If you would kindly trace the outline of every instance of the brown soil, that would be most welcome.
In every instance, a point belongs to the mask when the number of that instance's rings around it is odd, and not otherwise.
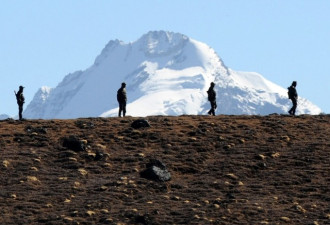
[[[94,118],[71,120],[37,120],[17,121],[9,120],[0,122],[0,224],[316,224],[330,224],[330,115],[292,117],[280,115],[264,116],[191,116],[169,117],[156,116],[144,118],[151,124],[151,128],[133,129],[129,126],[136,118]],[[171,181],[159,182],[141,178],[140,173],[151,159],[158,159],[165,164],[172,177]],[[86,151],[72,151],[63,146],[63,138],[76,135],[86,147]]]

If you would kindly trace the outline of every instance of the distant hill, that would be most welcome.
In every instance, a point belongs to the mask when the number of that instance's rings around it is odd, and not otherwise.
[[[329,172],[330,158],[330,115],[310,116],[306,115],[297,117],[274,115],[266,116],[222,116],[156,116],[146,117],[151,127],[147,128],[133,129],[130,124],[138,118],[94,118],[71,120],[36,120],[18,121],[12,120],[0,121],[0,224],[174,224],[329,224],[330,219],[329,204],[330,199]],[[141,172],[146,170],[148,164],[158,159],[172,176],[169,181],[159,181],[141,176]]]
[[[136,116],[161,115],[177,115],[188,114],[195,115],[205,114],[209,109],[206,92],[211,82],[216,82],[217,102],[217,114],[256,114],[265,115],[273,113],[287,113],[291,103],[287,97],[287,90],[265,79],[262,75],[251,72],[239,72],[228,68],[214,50],[207,45],[179,33],[160,31],[151,31],[133,43],[125,43],[118,40],[110,41],[102,51],[91,67],[83,71],[78,71],[68,75],[55,88],[43,87],[37,92],[23,114],[25,118],[38,118],[49,119],[56,118],[101,117],[117,116],[117,105],[116,92],[122,82],[127,82],[128,103],[127,110],[129,115]],[[318,114],[322,110],[304,98],[300,98],[297,114]],[[288,86],[293,82],[288,79]]]

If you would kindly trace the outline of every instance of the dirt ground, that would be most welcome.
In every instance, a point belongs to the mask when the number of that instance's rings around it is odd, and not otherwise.
[[[0,224],[180,224],[330,224],[330,115],[311,116],[305,115],[295,117],[275,114],[268,116],[190,116],[168,117],[161,116],[145,117],[152,127],[136,129],[131,128],[131,123],[138,118],[93,118],[70,120],[36,120],[18,121],[10,120],[0,121]],[[151,159],[157,159],[164,163],[171,174],[171,181],[162,182],[141,178],[140,173]],[[80,141],[82,149],[75,149],[64,145],[64,139],[74,135]]]

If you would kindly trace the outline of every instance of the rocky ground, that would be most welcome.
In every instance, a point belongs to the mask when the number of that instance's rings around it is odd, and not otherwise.
[[[264,116],[190,116],[170,117],[156,116],[144,118],[148,120],[152,127],[136,129],[131,128],[132,122],[139,118],[94,118],[71,120],[36,120],[18,121],[10,120],[0,121],[0,224],[315,224],[330,224],[330,115],[310,116],[306,115],[294,117],[281,115]],[[142,178],[140,174],[152,158],[163,162],[171,176],[170,181],[160,181]],[[77,141],[71,145],[70,140]]]

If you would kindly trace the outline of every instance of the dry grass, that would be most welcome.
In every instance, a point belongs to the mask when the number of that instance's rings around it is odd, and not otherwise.
[[[151,127],[136,130],[129,127],[136,118],[93,118],[73,120],[52,120],[0,121],[0,224],[330,224],[330,218],[330,129],[330,115],[292,117],[279,115],[270,116],[210,116],[147,117]],[[151,158],[159,159],[166,165],[172,176],[172,180],[164,183],[142,179],[139,174]],[[85,151],[73,151],[62,146],[63,138],[75,135],[85,147]]]

